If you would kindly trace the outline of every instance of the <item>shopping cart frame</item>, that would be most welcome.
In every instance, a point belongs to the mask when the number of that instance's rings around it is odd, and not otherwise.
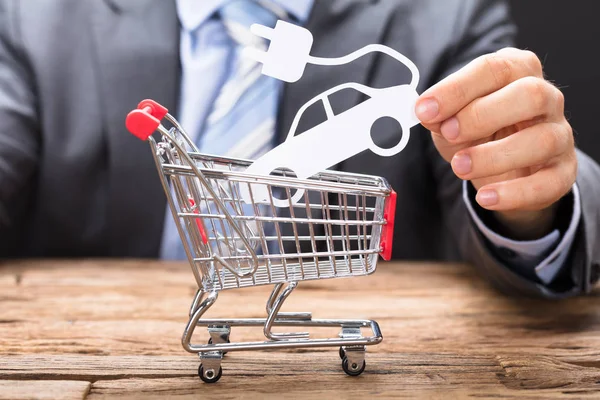
[[[220,287],[206,287],[206,281],[195,264],[194,252],[185,238],[188,233],[180,222],[176,225],[199,288],[196,293],[189,312],[189,319],[182,336],[182,346],[186,351],[198,354],[201,360],[198,372],[203,382],[212,383],[218,381],[222,375],[221,361],[226,353],[232,351],[327,347],[338,347],[343,369],[348,375],[357,376],[364,372],[366,346],[380,344],[383,338],[378,322],[371,320],[331,319],[313,319],[311,312],[280,312],[281,306],[298,285],[298,281],[294,280],[275,283],[266,305],[267,318],[215,319],[201,319],[217,300],[219,291],[227,289],[222,282]],[[198,157],[212,158],[201,154],[180,125],[161,105],[151,100],[144,100],[127,117],[127,127],[134,135],[149,142],[163,188],[167,197],[173,218],[177,221],[185,214],[178,211],[177,202],[182,200],[174,198],[165,170],[172,174],[188,174],[198,179],[213,201],[219,202],[219,196],[205,175],[207,171],[212,175],[227,174],[227,171],[208,171],[198,166]],[[384,180],[386,187],[377,189],[388,196],[385,203],[379,247],[364,259],[367,264],[371,263],[373,267],[360,274],[367,275],[374,272],[378,255],[390,260],[396,196]],[[245,270],[235,267],[217,254],[213,254],[213,260],[238,278],[253,277],[259,267],[259,258],[243,232],[225,206],[220,202],[222,216],[248,251],[251,267]],[[262,326],[266,341],[230,343],[230,334],[232,326]],[[307,332],[273,333],[273,327],[303,327],[307,328],[336,327],[341,329],[338,338],[311,338]],[[309,188],[323,186],[329,189],[347,190],[356,188],[348,184],[295,179],[294,186]],[[206,327],[210,336],[208,344],[192,344],[192,338],[196,327]],[[181,165],[164,163],[165,145],[173,146],[182,161]],[[283,184],[289,180],[277,176],[261,177],[248,175],[244,178]],[[200,234],[196,236],[197,243],[207,242],[199,224]],[[163,142],[158,143],[152,135],[156,131],[161,135]],[[160,122],[164,119],[174,127],[169,130]],[[252,161],[227,159],[242,164],[250,165]],[[370,335],[362,335],[362,329],[370,330]],[[340,176],[359,176],[335,172]],[[212,156],[215,161],[221,158]],[[186,145],[192,150],[187,152]],[[173,132],[178,132],[178,139]]]

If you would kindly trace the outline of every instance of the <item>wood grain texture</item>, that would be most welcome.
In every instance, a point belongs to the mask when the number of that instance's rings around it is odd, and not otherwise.
[[[86,398],[91,385],[89,382],[60,380],[58,381],[35,381],[13,380],[0,380],[0,400],[80,400]]]
[[[572,398],[600,396],[600,315],[598,291],[589,296],[557,302],[506,297],[492,290],[474,269],[463,265],[415,263],[381,263],[372,277],[302,282],[286,303],[283,311],[312,311],[315,318],[371,318],[378,321],[384,334],[383,344],[367,349],[367,369],[363,375],[354,379],[343,375],[336,348],[295,351],[228,353],[223,363],[224,376],[217,385],[203,385],[196,376],[198,358],[182,350],[180,339],[196,286],[187,264],[144,261],[87,261],[25,261],[0,265],[0,383],[0,399],[18,381],[34,385],[57,382],[90,384],[89,399],[122,396],[129,398],[175,397],[196,399],[200,393],[222,398],[235,398],[242,395],[257,398],[273,396],[281,398],[374,395],[382,397],[476,398],[553,398],[568,394]],[[222,292],[209,317],[263,317],[270,286]],[[263,340],[261,329],[233,328],[231,340]],[[316,335],[336,335],[337,331],[315,330]],[[208,335],[200,331],[196,341],[204,342]]]

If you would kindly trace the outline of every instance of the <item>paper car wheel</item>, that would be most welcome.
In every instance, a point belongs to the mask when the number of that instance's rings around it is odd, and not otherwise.
[[[388,157],[393,156],[401,152],[405,148],[408,143],[410,135],[410,129],[408,128],[395,118],[391,116],[383,116],[374,121],[371,127],[371,131],[369,137],[371,141],[371,145],[369,149],[379,156]],[[373,140],[372,133],[373,127],[380,121],[384,119],[392,119],[397,122],[400,129],[401,138],[399,142],[394,146],[390,148],[385,148],[378,146]]]
[[[272,198],[274,206],[281,208],[282,207],[289,207],[290,205],[290,201],[288,198],[282,199],[277,198],[274,194]],[[301,199],[304,194],[305,190],[303,189],[296,189],[296,191],[291,197],[291,201],[292,205],[297,204],[297,202]],[[289,169],[290,168],[284,168],[290,171],[296,176],[296,172]],[[271,172],[272,175],[275,170]]]

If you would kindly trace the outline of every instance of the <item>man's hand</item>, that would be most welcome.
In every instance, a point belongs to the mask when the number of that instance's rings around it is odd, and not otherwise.
[[[577,162],[572,130],[564,115],[564,98],[560,90],[544,79],[541,63],[535,54],[517,49],[503,49],[496,53],[480,57],[422,94],[417,103],[416,112],[423,125],[430,130],[436,147],[444,159],[451,163],[454,172],[459,178],[471,181],[477,191],[476,201],[485,209],[492,210],[505,229],[503,233],[520,240],[535,239],[547,234],[551,229],[555,215],[555,205],[573,186],[577,172]]]

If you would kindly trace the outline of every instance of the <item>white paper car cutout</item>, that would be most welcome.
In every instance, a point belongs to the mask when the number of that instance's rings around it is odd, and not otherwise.
[[[305,179],[310,177],[368,149],[381,156],[393,156],[403,150],[408,142],[411,128],[420,123],[414,113],[414,106],[418,97],[416,90],[411,85],[403,85],[380,89],[374,89],[358,83],[347,83],[333,88],[312,99],[298,111],[285,142],[275,148],[254,162],[246,171],[248,174],[267,175],[279,168],[285,168],[293,171],[299,179]],[[386,117],[394,118],[402,127],[401,137],[398,144],[391,148],[381,148],[374,143],[371,134],[371,129],[375,122]],[[338,115],[334,115],[328,96],[348,88],[357,90],[371,97],[362,103]],[[296,131],[302,114],[312,105],[322,100],[328,120],[296,136]],[[252,192],[255,202],[269,202],[271,197],[266,186],[260,185],[252,185]],[[245,201],[250,202],[250,194],[247,185],[241,185],[241,195]],[[289,207],[289,200],[273,198],[274,204],[279,207]],[[298,189],[292,197],[292,203],[297,203],[305,192]]]
[[[369,53],[378,52],[388,55],[404,65],[410,70],[412,76],[410,84],[380,89],[374,89],[358,83],[346,83],[333,88],[317,96],[304,105],[296,115],[286,141],[258,159],[247,169],[247,173],[261,176],[268,175],[278,168],[291,169],[299,179],[306,179],[368,149],[381,156],[393,156],[403,150],[408,142],[411,128],[419,123],[414,111],[418,95],[416,90],[420,76],[417,66],[405,56],[391,48],[380,44],[371,44],[343,57],[331,58],[314,57],[309,54],[314,40],[312,34],[304,28],[284,21],[278,21],[274,29],[256,24],[251,27],[253,33],[270,41],[267,52],[254,48],[246,48],[245,55],[263,64],[262,74],[290,83],[300,80],[307,64],[333,66],[347,64]],[[402,126],[400,143],[389,149],[378,147],[372,140],[371,129],[375,121],[390,116]],[[355,89],[369,96],[368,100],[338,115],[334,115],[328,96],[345,89]],[[328,120],[296,136],[296,131],[301,117],[306,109],[321,100]],[[253,201],[270,203],[271,195],[264,185],[251,185]],[[247,204],[252,202],[248,185],[240,184],[241,197]],[[289,207],[290,199],[278,199],[273,196],[274,205],[278,207]],[[292,195],[291,204],[297,203],[304,194],[304,190],[298,190]]]

